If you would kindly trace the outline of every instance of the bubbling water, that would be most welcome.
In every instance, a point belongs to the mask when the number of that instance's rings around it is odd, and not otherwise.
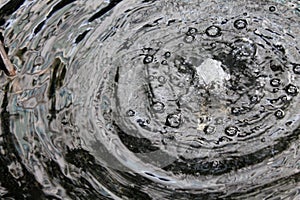
[[[299,4],[292,1],[220,1],[137,1],[133,0],[113,1],[53,1],[46,3],[35,1],[25,1],[19,6],[13,7],[14,11],[6,15],[1,31],[10,56],[19,73],[13,80],[2,76],[1,147],[2,169],[12,181],[8,183],[7,177],[0,178],[2,198],[10,197],[18,199],[28,196],[34,199],[228,199],[299,198],[299,114],[300,60],[298,23],[300,18]],[[2,11],[12,2],[0,3]],[[21,190],[16,193],[16,184]],[[29,183],[35,186],[31,190]]]

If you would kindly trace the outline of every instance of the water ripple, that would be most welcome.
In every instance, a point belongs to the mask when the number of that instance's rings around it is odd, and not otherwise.
[[[133,0],[103,1],[59,0],[46,2],[13,0],[0,3],[0,33],[9,57],[17,69],[17,77],[8,77],[2,71],[0,84],[1,120],[0,161],[1,165],[0,196],[5,199],[192,199],[297,199],[299,195],[299,112],[300,66],[299,33],[300,6],[297,1],[270,0],[266,1],[231,1],[227,0],[205,1],[141,1]]]

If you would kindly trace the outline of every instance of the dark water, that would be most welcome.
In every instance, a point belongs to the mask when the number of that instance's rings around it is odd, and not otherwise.
[[[296,0],[217,0],[213,1],[205,0],[125,0],[121,1],[93,0],[53,0],[46,1],[2,0],[0,4],[0,32],[12,63],[18,68],[17,76],[10,78],[1,72],[0,82],[1,124],[0,151],[0,199],[144,199],[300,199],[300,147],[299,143],[300,123],[300,3]]]

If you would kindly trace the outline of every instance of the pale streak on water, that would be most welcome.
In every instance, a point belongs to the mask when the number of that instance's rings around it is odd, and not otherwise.
[[[8,0],[0,2],[0,31],[10,59],[18,70],[15,78],[8,78],[2,71],[0,78],[1,127],[0,146],[0,199],[195,199],[300,199],[299,113],[300,61],[300,5],[298,1],[286,0],[274,1],[242,0],[140,1],[136,0],[102,1],[87,0],[37,1]]]

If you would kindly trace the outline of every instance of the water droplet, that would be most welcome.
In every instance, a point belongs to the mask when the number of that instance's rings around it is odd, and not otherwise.
[[[284,118],[284,111],[280,110],[277,110],[274,114],[277,119],[281,119]]]
[[[238,128],[234,126],[230,126],[226,128],[225,129],[225,134],[231,137],[234,136],[238,133]]]
[[[207,36],[212,37],[217,37],[221,36],[221,28],[217,27],[219,26],[211,25],[213,26],[208,27],[205,32],[207,35]]]
[[[166,125],[173,128],[179,128],[179,127],[181,124],[181,115],[179,114],[169,114],[167,117],[165,125]]]
[[[270,6],[269,9],[270,12],[275,12],[276,11],[276,7],[274,6]]]
[[[160,113],[164,112],[164,109],[165,105],[161,102],[156,102],[154,103],[153,103],[152,107],[155,112]]]
[[[153,56],[151,55],[146,55],[146,56],[143,61],[144,64],[148,64],[152,62],[153,60]]]
[[[158,80],[161,84],[164,84],[166,82],[166,78],[164,76],[160,76],[159,75]]]
[[[296,74],[300,74],[300,65],[295,65],[293,68],[293,72]]]
[[[126,113],[127,116],[129,117],[133,117],[135,115],[135,111],[131,110],[128,110]]]
[[[298,88],[294,85],[290,84],[286,86],[285,89],[285,90],[288,95],[295,96],[298,94]]]
[[[274,79],[270,80],[270,83],[272,87],[279,87],[281,83],[281,80],[278,78],[272,78]]]
[[[168,58],[171,57],[171,52],[167,52],[169,51],[165,52],[164,56],[166,57],[164,58]]]
[[[196,36],[190,35],[188,35],[184,37],[184,42],[188,43],[192,43],[194,41],[195,37]]]
[[[205,126],[203,130],[205,134],[213,134],[215,131],[215,127],[210,125],[206,125],[208,126]]]
[[[234,27],[237,29],[243,29],[247,27],[247,21],[243,19],[239,19],[234,22]]]

